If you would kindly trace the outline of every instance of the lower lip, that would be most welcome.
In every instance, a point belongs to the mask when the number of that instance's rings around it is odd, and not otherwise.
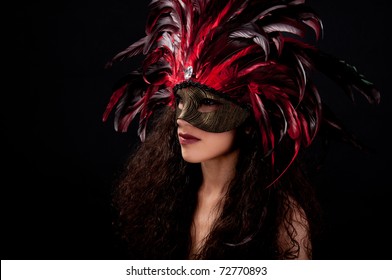
[[[184,145],[196,143],[196,142],[200,141],[200,139],[192,138],[184,138],[180,136],[179,137],[179,141],[181,145]]]

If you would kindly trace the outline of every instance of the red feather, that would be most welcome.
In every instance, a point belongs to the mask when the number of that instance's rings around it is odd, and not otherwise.
[[[272,165],[279,164],[281,171],[275,176],[275,181],[285,172],[303,147],[309,146],[315,138],[321,126],[325,126],[355,144],[355,138],[344,132],[343,126],[324,105],[316,87],[310,79],[314,71],[321,72],[341,86],[345,93],[354,101],[355,94],[361,94],[370,103],[378,104],[380,100],[380,92],[355,67],[318,49],[316,43],[323,35],[323,25],[318,15],[302,0],[230,0],[226,1],[200,0],[152,0],[149,5],[150,9],[145,28],[146,36],[142,38],[114,56],[110,63],[141,54],[145,56],[142,65],[136,73],[136,81],[133,75],[113,92],[103,116],[104,122],[116,106],[115,125],[119,131],[125,131],[139,113],[139,136],[144,140],[148,119],[159,104],[166,104],[172,106],[174,98],[172,88],[185,81],[184,70],[191,66],[194,72],[190,79],[219,91],[235,101],[249,105],[260,129],[262,146]],[[276,147],[289,143],[288,151],[292,156],[286,163]]]

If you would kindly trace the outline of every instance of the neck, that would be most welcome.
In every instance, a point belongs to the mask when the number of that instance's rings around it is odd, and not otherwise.
[[[235,176],[235,170],[238,158],[239,150],[236,150],[228,154],[221,156],[218,158],[212,159],[201,163],[201,168],[203,176],[203,181],[200,190],[206,193],[213,194],[222,195],[225,193],[230,182]]]

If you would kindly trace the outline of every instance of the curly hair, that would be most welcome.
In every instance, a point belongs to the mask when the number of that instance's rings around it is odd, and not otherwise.
[[[317,220],[320,208],[317,201],[315,191],[305,178],[299,160],[277,181],[270,185],[273,175],[267,160],[263,159],[263,150],[260,146],[260,132],[255,128],[248,137],[239,127],[237,141],[240,153],[236,169],[236,174],[222,200],[222,209],[202,247],[192,258],[197,259],[292,259],[298,257],[300,245],[296,237],[298,228],[293,224],[300,222],[309,240],[305,244],[306,255],[312,257],[312,244],[318,225]],[[197,194],[202,178],[200,164],[187,163],[182,158],[175,127],[175,115],[172,107],[165,107],[153,124],[148,136],[131,155],[117,183],[113,196],[113,204],[117,214],[115,225],[119,236],[127,245],[127,258],[138,259],[189,259],[192,241],[190,232],[197,203]]]

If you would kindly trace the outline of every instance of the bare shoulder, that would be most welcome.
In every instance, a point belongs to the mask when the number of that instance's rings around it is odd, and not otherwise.
[[[278,244],[282,251],[286,252],[290,252],[290,258],[303,260],[312,258],[312,251],[308,220],[306,216],[305,212],[300,205],[290,198],[288,202],[287,216],[283,221],[280,227],[279,231]]]

